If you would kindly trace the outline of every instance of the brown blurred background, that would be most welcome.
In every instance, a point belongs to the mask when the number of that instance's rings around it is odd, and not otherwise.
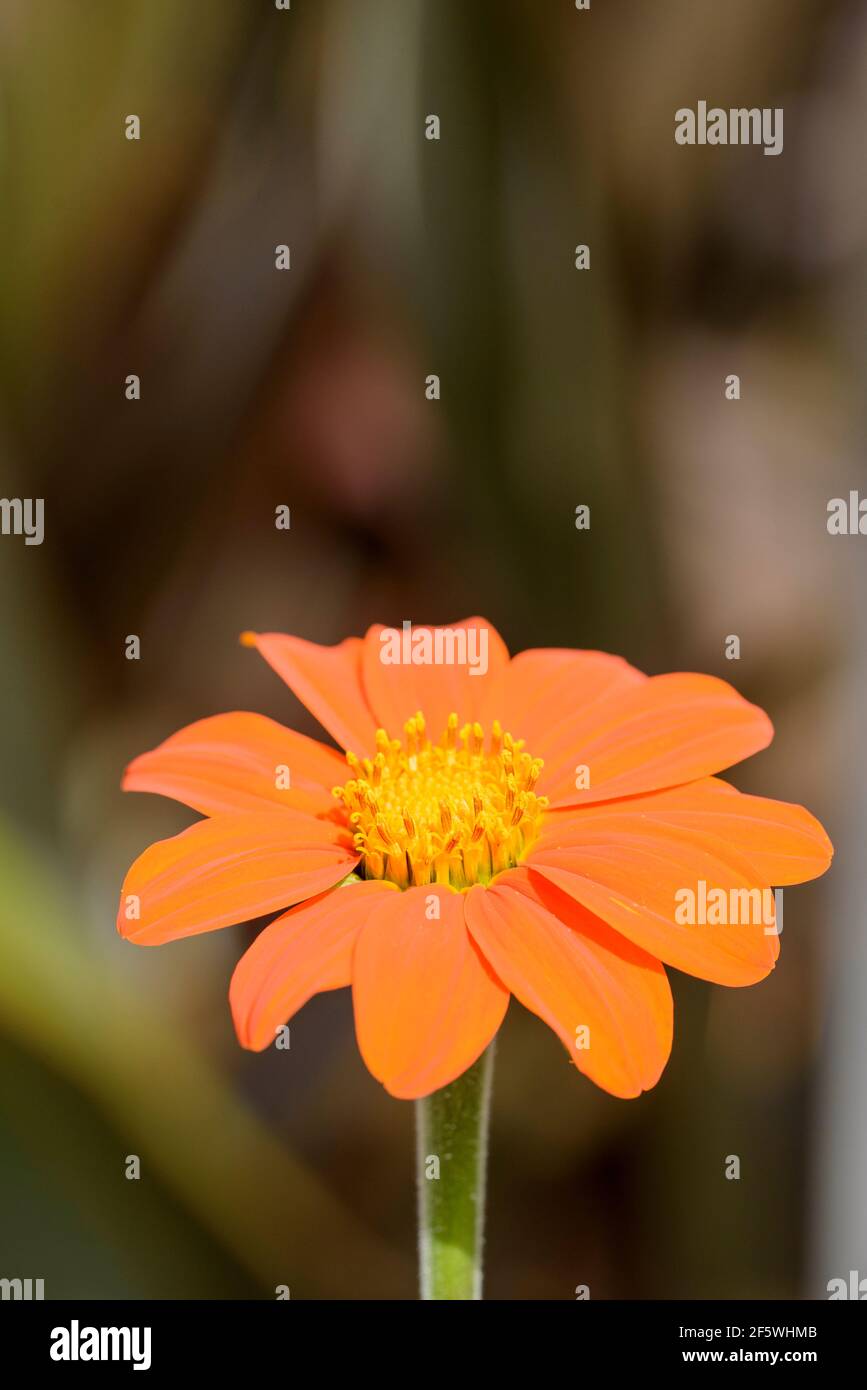
[[[118,884],[136,853],[194,818],[170,802],[119,793],[124,763],[183,724],[226,709],[254,709],[314,734],[314,722],[237,636],[249,626],[333,642],[375,621],[443,622],[481,611],[511,645],[602,647],[649,670],[700,669],[728,678],[775,719],[775,745],[731,778],[742,788],[805,803],[827,824],[839,854],[826,880],[786,891],[782,964],[763,986],[729,991],[673,976],[677,1007],[674,1058],[655,1092],[635,1103],[616,1102],[575,1074],[554,1035],[514,1004],[502,1032],[495,1073],[486,1294],[492,1298],[650,1297],[823,1297],[828,1278],[867,1268],[867,933],[864,928],[867,641],[864,538],[828,536],[827,500],[865,487],[867,2],[852,0],[595,0],[583,14],[568,0],[293,0],[288,13],[266,0],[2,0],[0,7],[0,492],[45,499],[45,543],[0,536],[0,1276],[43,1277],[49,1297],[271,1297],[278,1283],[300,1298],[415,1297],[412,1111],[369,1078],[356,1052],[347,991],[317,998],[292,1023],[290,1051],[249,1056],[236,1045],[225,997],[231,970],[254,932],[243,927],[144,952],[113,933]],[[675,145],[674,111],[698,103],[785,108],[785,152]],[[126,1155],[141,1155],[142,1180],[125,1180]],[[576,244],[591,246],[591,270],[575,270]],[[141,661],[125,660],[126,635],[141,636]],[[291,271],[275,270],[275,246],[291,247]],[[441,140],[424,139],[426,115],[440,116]],[[741,375],[741,400],[725,400],[728,374]],[[591,530],[574,528],[578,504],[591,506]],[[141,400],[125,399],[128,374],[141,376]],[[279,504],[291,507],[291,531],[273,526]],[[141,140],[124,138],[127,115],[139,115]],[[741,1157],[741,1181],[724,1178],[730,1154]],[[441,377],[441,400],[425,399],[429,374]],[[730,634],[741,639],[739,662],[723,655]]]

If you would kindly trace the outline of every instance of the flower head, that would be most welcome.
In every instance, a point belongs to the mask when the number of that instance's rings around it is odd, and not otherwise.
[[[733,987],[754,983],[770,973],[779,952],[770,889],[816,877],[828,867],[833,850],[821,825],[803,808],[739,793],[716,774],[769,744],[773,732],[768,718],[721,679],[692,673],[651,677],[605,653],[547,649],[525,651],[512,659],[491,625],[473,619],[436,632],[428,648],[407,644],[408,661],[385,661],[381,627],[330,648],[280,634],[244,634],[345,751],[345,755],[254,713],[228,713],[194,723],[130,764],[123,786],[173,796],[206,816],[179,835],[151,846],[131,867],[123,887],[117,929],[139,944],[156,944],[280,911],[238,963],[229,992],[235,1026],[243,1046],[263,1050],[290,1016],[316,992],[352,985],[358,1046],[369,1068],[394,1096],[417,1098],[450,1083],[473,1063],[498,1031],[511,994],[555,1030],[579,1069],[612,1094],[629,1098],[655,1085],[666,1063],[672,1042],[672,1000],[664,965]],[[454,659],[426,665],[424,651],[458,655],[484,633],[485,669]]]

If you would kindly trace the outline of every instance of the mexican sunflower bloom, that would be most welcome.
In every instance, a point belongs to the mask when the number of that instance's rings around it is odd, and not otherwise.
[[[774,969],[780,940],[766,914],[740,913],[747,921],[680,922],[676,905],[683,890],[721,890],[735,905],[823,873],[833,851],[821,824],[801,807],[741,793],[715,775],[768,745],[773,734],[769,718],[722,680],[702,674],[647,676],[620,658],[591,650],[529,649],[512,658],[491,625],[473,618],[450,629],[422,630],[452,643],[452,656],[485,635],[488,659],[481,664],[387,662],[383,627],[330,648],[284,634],[244,634],[345,753],[254,713],[229,713],[197,721],[131,762],[123,787],[172,797],[205,816],[180,834],[152,845],[134,862],[123,884],[117,929],[136,944],[157,945],[278,912],[239,961],[228,994],[237,1035],[245,1048],[264,1050],[290,1017],[315,993],[351,985],[358,1046],[369,1071],[397,1098],[421,1098],[450,1085],[475,1063],[498,1032],[512,996],[554,1030],[578,1069],[613,1096],[631,1098],[656,1085],[672,1048],[673,1008],[666,966],[727,987],[754,984]]]
[[[715,775],[768,745],[773,731],[767,716],[720,679],[692,673],[648,677],[621,659],[597,652],[539,648],[511,657],[491,625],[474,618],[450,628],[380,628],[330,648],[281,634],[244,634],[345,753],[251,712],[220,715],[191,724],[130,764],[123,786],[176,798],[206,817],[178,835],[153,845],[132,865],[123,886],[117,928],[128,939],[151,946],[277,912],[238,963],[228,994],[241,1044],[262,1051],[312,994],[351,985],[358,1045],[368,1068],[393,1096],[417,1100],[421,1292],[426,1299],[480,1298],[486,1130],[494,1040],[512,995],[556,1032],[577,1068],[615,1097],[634,1097],[657,1083],[672,1047],[673,1009],[665,965],[729,987],[753,984],[771,972],[779,952],[771,887],[809,880],[826,870],[833,850],[820,824],[802,807],[742,794]]]

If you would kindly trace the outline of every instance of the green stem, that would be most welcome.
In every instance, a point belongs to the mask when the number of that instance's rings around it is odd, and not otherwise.
[[[494,1050],[493,1042],[476,1063],[452,1084],[416,1102],[417,1134],[417,1166],[421,1297],[425,1300],[479,1300],[481,1295],[487,1137]]]

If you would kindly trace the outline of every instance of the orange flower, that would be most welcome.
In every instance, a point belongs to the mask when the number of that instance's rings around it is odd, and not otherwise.
[[[398,1098],[420,1098],[453,1081],[479,1057],[499,1029],[511,994],[554,1029],[579,1069],[613,1095],[631,1098],[656,1084],[672,1044],[672,997],[663,964],[731,987],[753,984],[773,970],[780,939],[764,917],[749,912],[690,923],[676,907],[689,892],[744,906],[774,886],[814,879],[829,865],[833,848],[819,823],[802,807],[741,794],[713,775],[768,745],[773,729],[766,715],[718,678],[693,673],[647,677],[621,659],[595,651],[527,650],[512,659],[492,626],[473,618],[450,629],[411,630],[443,642],[446,657],[488,642],[484,664],[385,664],[387,630],[377,627],[330,648],[280,634],[244,634],[342,747],[346,755],[253,713],[232,713],[198,721],[130,764],[123,787],[171,796],[208,817],[142,853],[124,881],[117,929],[138,944],[157,944],[286,909],[256,939],[233,973],[229,1001],[242,1045],[259,1051],[314,993],[352,984],[358,1046],[370,1071]]]

